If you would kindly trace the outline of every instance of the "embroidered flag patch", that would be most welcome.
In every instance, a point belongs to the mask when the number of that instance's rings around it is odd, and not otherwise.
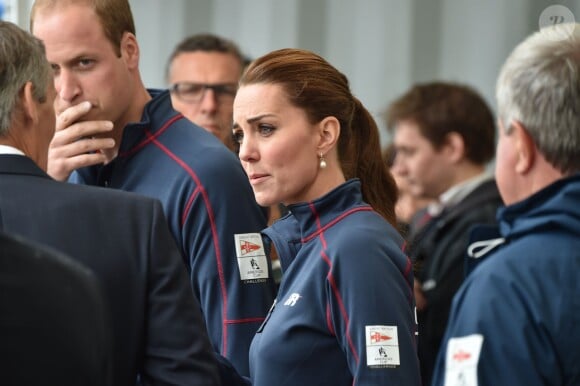
[[[398,340],[397,326],[365,326],[367,363],[367,366],[373,368],[395,367],[400,365],[399,345]]]
[[[446,362],[444,386],[478,386],[477,371],[477,367],[484,338],[480,333],[467,336],[449,339],[446,351]]]
[[[234,235],[238,265],[240,273],[241,280],[247,283],[256,283],[263,282],[269,277],[268,270],[267,260],[261,236],[259,233],[248,233],[244,234],[238,234]]]

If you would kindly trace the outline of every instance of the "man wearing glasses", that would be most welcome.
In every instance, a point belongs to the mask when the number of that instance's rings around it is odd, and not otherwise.
[[[236,94],[238,81],[244,67],[244,58],[235,44],[229,40],[210,34],[201,34],[188,37],[178,44],[169,58],[166,75],[170,88],[173,107],[187,118],[215,135],[232,151],[237,151],[231,133],[233,100]]]
[[[237,154],[239,145],[233,140],[232,133],[233,111],[233,102],[241,75],[248,61],[241,53],[238,46],[234,42],[213,34],[198,34],[187,37],[178,44],[169,58],[166,71],[166,78],[170,86],[171,99],[173,107],[191,121],[218,137],[230,150]],[[280,205],[274,205],[268,209],[268,222],[271,223],[286,213],[286,209]],[[281,271],[274,261],[276,281],[280,279]]]

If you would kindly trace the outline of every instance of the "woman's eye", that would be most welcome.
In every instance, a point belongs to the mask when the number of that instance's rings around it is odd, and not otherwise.
[[[261,135],[266,136],[270,135],[276,129],[272,126],[263,124],[259,126],[259,131]]]

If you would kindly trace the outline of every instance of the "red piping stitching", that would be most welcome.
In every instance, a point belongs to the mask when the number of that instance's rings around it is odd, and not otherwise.
[[[229,324],[239,324],[246,323],[263,322],[265,319],[265,317],[257,317],[255,318],[236,319],[232,320],[225,320],[224,323]]]
[[[149,143],[154,141],[158,137],[168,128],[176,121],[183,118],[183,114],[178,114],[168,120],[155,134],[151,134],[149,131],[145,130],[145,134],[149,137],[147,138],[133,148],[119,154],[120,157],[124,157],[134,153]]]
[[[314,238],[320,233],[324,231],[335,224],[341,220],[345,217],[353,213],[361,211],[373,211],[373,210],[369,205],[368,207],[364,207],[356,208],[350,210],[342,214],[324,226],[314,232],[308,236],[302,238],[301,243],[305,243]],[[312,209],[312,205],[311,203],[311,207]],[[320,225],[319,222],[318,225]]]
[[[327,255],[322,251],[321,256],[326,262],[329,266],[329,272],[327,276],[337,300],[344,320],[346,324],[346,337],[356,362],[359,363],[359,357],[351,337],[349,331],[350,322],[341,296],[333,276],[331,272],[332,265]]]
[[[178,157],[174,154],[149,133],[145,131],[151,141],[185,170],[195,182],[203,198],[208,214],[214,246],[216,253],[216,260],[223,301],[222,310],[222,351],[225,355],[227,348],[227,325],[225,322],[227,319],[227,294],[222,264],[221,261],[221,252],[219,246],[216,226],[214,217],[210,202],[206,192],[194,171]],[[183,213],[182,218],[186,217],[189,213]]]

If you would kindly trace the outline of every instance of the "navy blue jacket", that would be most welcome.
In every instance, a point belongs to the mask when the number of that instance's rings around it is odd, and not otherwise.
[[[471,254],[482,259],[467,278],[454,299],[448,326],[438,358],[432,385],[452,384],[461,377],[471,385],[516,386],[579,385],[580,378],[580,174],[557,182],[524,200],[499,210],[498,215],[500,237],[471,245]]]
[[[252,343],[250,354],[251,379],[254,386],[289,385],[401,385],[412,386],[421,384],[415,340],[416,326],[413,313],[414,303],[412,292],[413,275],[410,261],[401,250],[403,240],[394,228],[363,201],[358,180],[351,180],[315,201],[288,206],[289,214],[264,231],[266,244],[273,243],[278,253],[284,271],[276,303]]]
[[[251,340],[273,301],[275,288],[271,273],[267,279],[249,281],[240,279],[234,235],[261,231],[267,226],[265,212],[257,205],[247,177],[238,159],[216,137],[195,125],[173,110],[168,92],[151,91],[153,98],[145,107],[141,122],[127,125],[124,130],[118,156],[109,164],[80,169],[71,175],[71,182],[111,187],[156,198],[161,201],[172,232],[186,260],[192,288],[200,301],[211,340],[215,349],[231,361],[242,375],[248,375],[248,351]]]

